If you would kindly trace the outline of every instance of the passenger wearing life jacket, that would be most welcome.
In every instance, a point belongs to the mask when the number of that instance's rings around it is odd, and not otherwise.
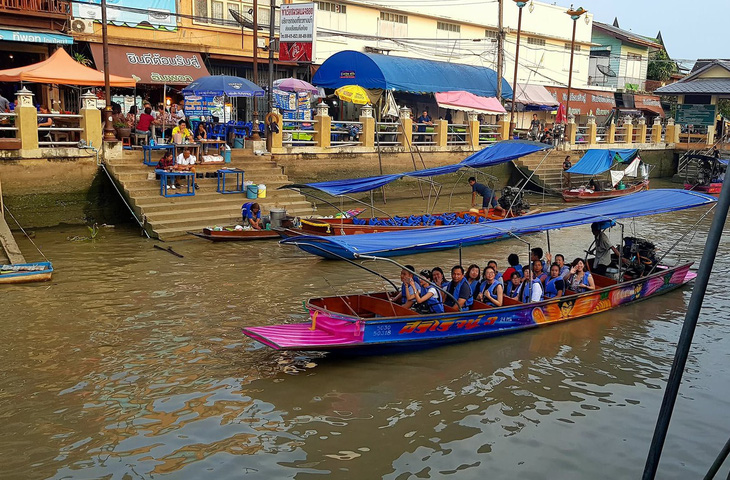
[[[495,273],[495,280],[500,283],[504,288],[504,283],[503,274],[499,272],[497,267],[497,263],[495,260],[491,260],[487,263],[487,267],[491,267],[494,269]],[[509,280],[509,277],[506,279]]]
[[[590,272],[585,271],[585,264],[581,258],[577,258],[572,262],[572,266],[571,268],[564,278],[566,281],[566,287],[571,290],[578,293],[584,292],[588,290],[595,290],[595,285],[594,280]]]
[[[414,282],[413,278],[414,274],[414,267],[410,265],[405,265],[400,274],[400,278],[402,282],[400,292],[394,297],[390,297],[390,300],[395,303],[401,303],[406,308],[410,309],[416,300],[415,292],[419,287],[413,287]]]
[[[242,205],[242,217],[244,224],[250,225],[253,229],[258,230],[263,230],[263,224],[261,220],[261,211],[260,207],[258,203],[247,202]]]
[[[428,309],[429,313],[444,313],[444,307],[440,292],[432,283],[433,280],[431,271],[427,270],[422,270],[418,277],[421,289],[416,288],[415,282],[411,283],[414,288],[416,302],[421,305],[425,304]]]
[[[547,266],[545,260],[543,260],[543,251],[541,247],[536,247],[531,249],[530,260],[529,264],[523,266],[523,269],[533,266],[535,261],[539,261],[541,263],[543,272],[547,271]]]
[[[544,286],[548,276],[543,269],[543,264],[541,260],[534,260],[532,264],[533,277],[541,282]]]
[[[522,282],[522,291],[519,299],[524,303],[539,302],[543,300],[543,286],[539,279],[534,278],[532,271],[529,269],[524,269],[524,276]]]
[[[565,289],[565,283],[563,279],[560,275],[560,267],[557,262],[551,265],[550,272],[550,277],[545,281],[544,298],[549,299],[563,296]]]
[[[464,276],[464,268],[460,265],[452,267],[451,274],[451,280],[448,284],[446,290],[448,294],[444,300],[444,304],[451,307],[455,306],[461,310],[469,310],[469,309],[473,303],[473,298],[471,294],[471,290]],[[453,302],[455,298],[457,303]]]
[[[519,258],[517,254],[512,253],[508,257],[508,262],[510,267],[506,269],[502,277],[508,281],[512,278],[513,272],[517,272],[521,278],[523,275],[523,269],[519,262]]]
[[[520,301],[520,296],[522,292],[522,275],[513,270],[510,280],[506,284],[504,288],[504,295],[515,300]]]
[[[493,267],[488,266],[485,270],[486,282],[482,284],[482,289],[477,296],[477,300],[481,301],[493,307],[498,307],[502,306],[504,289],[503,285],[496,281],[495,278],[496,273]]]
[[[570,266],[566,265],[564,256],[561,254],[556,254],[555,257],[555,263],[557,263],[560,268],[560,276],[563,277],[569,272],[570,268]]]
[[[467,282],[468,283],[472,293],[472,297],[476,297],[479,292],[480,282],[481,284],[480,278],[481,270],[479,266],[475,264],[471,264],[466,271],[465,277]]]

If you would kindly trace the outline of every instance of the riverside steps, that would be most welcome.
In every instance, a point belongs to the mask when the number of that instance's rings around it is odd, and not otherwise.
[[[247,199],[245,194],[222,194],[217,192],[217,177],[196,178],[199,187],[194,196],[178,196],[164,197],[160,195],[160,181],[153,177],[154,167],[144,165],[141,150],[126,150],[106,161],[107,169],[119,189],[151,237],[163,240],[177,240],[186,237],[188,231],[198,232],[207,227],[241,224],[241,207],[243,203],[254,201],[259,202],[265,214],[272,208],[284,208],[290,216],[312,215],[312,205],[303,195],[291,190],[277,190],[280,186],[291,183],[280,167],[269,155],[254,155],[248,151],[233,149],[231,163],[203,165],[196,165],[197,174],[214,173],[221,168],[237,168],[245,171],[245,179],[257,184],[265,184],[267,188],[267,197],[254,200]],[[162,154],[156,151],[155,161]]]

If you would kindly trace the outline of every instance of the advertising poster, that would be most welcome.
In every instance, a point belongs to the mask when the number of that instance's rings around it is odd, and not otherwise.
[[[316,36],[315,17],[316,7],[314,3],[305,3],[301,4],[285,4],[281,6],[280,27],[280,42],[279,59],[285,61],[295,61],[301,63],[313,62],[315,52],[314,47]]]
[[[107,0],[107,18],[111,25],[164,30],[177,30],[177,8],[175,0]],[[87,19],[101,21],[101,0],[91,0],[83,3],[72,2],[72,12],[74,18]]]

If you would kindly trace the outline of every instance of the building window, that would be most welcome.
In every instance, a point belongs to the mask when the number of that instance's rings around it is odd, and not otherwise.
[[[443,31],[451,32],[456,33],[460,33],[460,25],[456,24],[449,23],[443,22],[437,22],[437,29]]]
[[[207,24],[227,26],[233,28],[240,28],[230,11],[232,10],[243,14],[246,19],[252,17],[248,12],[253,6],[251,1],[229,0],[193,0],[195,18],[193,23],[200,24]],[[258,24],[266,27],[269,23],[269,7],[260,5],[258,9]],[[276,11],[276,23],[279,24],[279,11]]]
[[[397,23],[404,24],[408,24],[408,17],[404,15],[397,14],[388,12],[380,12],[380,19],[381,21]]]
[[[493,30],[485,30],[485,38],[496,40],[498,37],[498,32]]]
[[[343,32],[347,31],[346,5],[332,2],[325,2],[321,1],[317,3],[318,10],[316,19],[317,27],[320,28]],[[327,37],[329,41],[337,39],[343,42],[347,42],[347,39],[343,37]]]
[[[547,44],[546,43],[545,39],[536,38],[532,37],[528,37],[527,41],[528,45],[540,46],[544,46]]]

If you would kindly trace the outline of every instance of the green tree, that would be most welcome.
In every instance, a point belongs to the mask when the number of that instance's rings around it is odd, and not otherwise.
[[[722,115],[725,119],[730,119],[730,99],[719,99],[717,105],[718,114]]]
[[[671,75],[677,72],[677,66],[675,62],[670,59],[665,49],[663,49],[657,51],[652,54],[649,60],[647,74],[647,79],[664,82],[670,79]]]

